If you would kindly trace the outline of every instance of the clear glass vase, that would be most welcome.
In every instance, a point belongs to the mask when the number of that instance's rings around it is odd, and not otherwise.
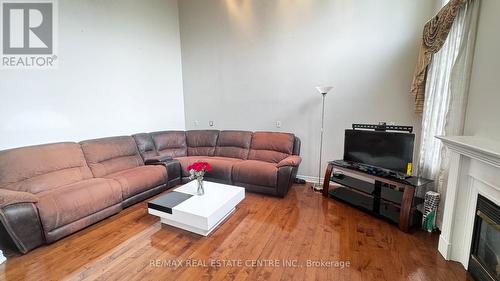
[[[197,180],[198,187],[197,188],[197,194],[200,195],[204,195],[203,178],[204,177],[198,177]]]

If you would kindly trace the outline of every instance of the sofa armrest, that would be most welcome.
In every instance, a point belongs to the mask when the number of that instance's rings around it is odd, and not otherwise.
[[[38,200],[35,195],[32,194],[27,192],[15,191],[10,190],[6,189],[0,189],[0,209],[7,206],[20,203],[34,203],[38,202]]]
[[[165,162],[169,162],[169,161],[173,160],[173,158],[169,156],[155,156],[157,157],[153,157],[145,159],[144,162],[147,165],[156,165],[161,164]]]
[[[181,171],[180,162],[176,159],[171,158],[173,157],[167,156],[159,156],[150,159],[146,159],[145,161],[145,165],[161,165],[165,167],[167,171],[167,187],[172,187],[180,183],[181,181]]]
[[[279,168],[287,166],[298,167],[300,164],[302,160],[300,156],[295,155],[291,155],[282,160],[277,164],[277,168]]]
[[[19,250],[23,254],[45,243],[45,238],[43,233],[38,211],[34,203],[16,203],[0,208],[0,222],[3,227],[0,227],[0,236],[3,237],[7,235]]]
[[[280,197],[284,197],[287,193],[293,182],[293,173],[297,168],[290,166],[284,166],[279,168],[278,167],[277,184],[276,195]]]
[[[181,166],[179,160],[175,159],[171,159],[171,160],[164,162],[163,163],[167,169],[168,179],[167,185],[168,187],[172,187],[176,185],[181,183]]]

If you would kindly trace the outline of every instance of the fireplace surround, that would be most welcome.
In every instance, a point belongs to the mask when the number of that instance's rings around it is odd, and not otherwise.
[[[479,137],[467,136],[452,136],[450,137],[438,137],[448,149],[450,154],[450,164],[446,192],[444,199],[443,221],[439,241],[438,250],[445,259],[460,262],[464,268],[474,267],[474,264],[469,264],[473,250],[473,235],[476,222],[477,210],[481,205],[478,199],[485,198],[497,208],[500,204],[500,142],[493,140]]]

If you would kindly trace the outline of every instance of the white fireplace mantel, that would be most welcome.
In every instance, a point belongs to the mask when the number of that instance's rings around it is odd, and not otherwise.
[[[448,175],[446,194],[442,196],[445,200],[442,226],[438,249],[446,260],[452,260],[460,262],[467,270],[469,259],[478,193],[500,206],[500,142],[480,137],[468,136],[451,136],[449,137],[438,137],[449,150],[450,163]]]

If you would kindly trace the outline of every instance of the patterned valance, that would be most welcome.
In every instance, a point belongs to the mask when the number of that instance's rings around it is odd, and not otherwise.
[[[427,69],[432,59],[432,55],[438,52],[444,44],[448,36],[448,34],[459,11],[465,4],[469,0],[450,0],[440,11],[440,12],[425,25],[416,68],[411,88],[411,92],[415,98],[415,110],[417,114],[422,114],[423,112],[425,96],[425,89],[427,73]]]

